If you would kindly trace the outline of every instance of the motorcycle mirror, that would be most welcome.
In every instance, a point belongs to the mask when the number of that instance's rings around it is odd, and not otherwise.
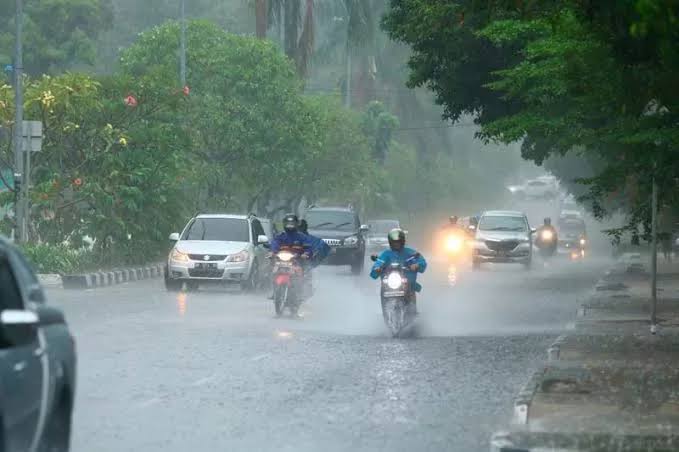
[[[531,233],[532,234],[534,234],[538,231],[537,230],[536,228],[532,228],[530,229]]]
[[[374,254],[370,256],[371,261],[376,262],[378,258],[378,256]]]

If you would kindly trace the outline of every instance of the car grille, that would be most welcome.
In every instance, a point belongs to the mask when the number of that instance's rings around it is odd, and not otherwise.
[[[519,242],[516,240],[508,240],[504,241],[486,241],[486,245],[489,249],[493,251],[506,252],[514,250],[518,246]]]
[[[228,256],[224,255],[200,254],[189,254],[189,258],[192,259],[190,260],[207,262],[214,261],[223,261]],[[206,261],[205,257],[207,256],[209,257]]]
[[[224,273],[224,269],[197,269],[189,269],[188,272],[190,277],[195,277],[216,278],[221,278]]]
[[[334,246],[336,247],[341,245],[341,240],[337,239],[323,239],[324,242],[331,247]]]

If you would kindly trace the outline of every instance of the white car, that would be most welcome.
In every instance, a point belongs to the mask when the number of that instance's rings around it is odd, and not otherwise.
[[[526,269],[530,269],[532,261],[532,236],[535,231],[530,228],[528,220],[524,213],[516,211],[488,211],[483,213],[476,228],[474,240],[472,244],[472,256],[473,269],[478,269],[482,263],[516,263],[523,264]]]
[[[169,254],[165,275],[165,285],[168,291],[179,291],[185,283],[189,289],[195,289],[201,284],[213,283],[238,284],[245,290],[254,290],[264,283],[269,273],[269,261],[266,257],[268,251],[265,247],[269,240],[260,220],[254,216],[219,214],[201,214],[190,220],[181,234],[173,233],[169,238],[176,243]]]
[[[558,196],[558,188],[552,181],[538,178],[527,182],[523,188],[523,192],[527,198],[554,199]]]

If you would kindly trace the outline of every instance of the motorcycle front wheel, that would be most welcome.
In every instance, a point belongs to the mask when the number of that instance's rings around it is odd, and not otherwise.
[[[276,316],[279,317],[283,315],[283,311],[287,302],[288,296],[288,286],[278,286],[275,291],[274,298],[274,304]]]

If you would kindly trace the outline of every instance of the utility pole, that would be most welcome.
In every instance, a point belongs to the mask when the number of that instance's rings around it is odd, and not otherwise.
[[[180,0],[180,25],[181,29],[180,38],[180,80],[181,86],[183,89],[186,85],[186,27],[185,4],[185,0]]]
[[[651,271],[652,275],[651,288],[651,332],[655,334],[657,327],[657,225],[658,203],[658,189],[656,177],[656,168],[654,164],[654,172],[652,182],[652,213],[651,232],[652,236],[651,245]]]
[[[21,187],[24,178],[23,171],[23,110],[23,95],[22,88],[23,66],[22,30],[23,20],[23,0],[16,0],[16,17],[14,70],[15,104],[15,116],[13,144],[14,148],[15,171],[14,178],[15,200],[14,206],[15,222],[15,238],[18,242],[22,242],[25,238],[25,224],[23,206],[23,199],[22,190],[17,190],[17,187]]]

